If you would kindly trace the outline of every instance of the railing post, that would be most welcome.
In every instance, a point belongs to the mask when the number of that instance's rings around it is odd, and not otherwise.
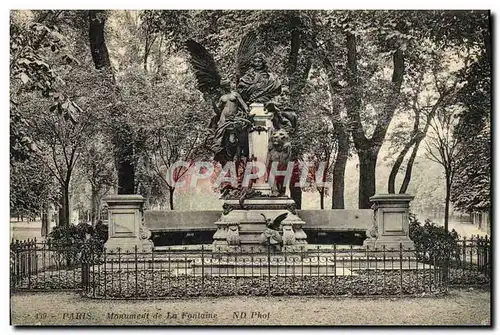
[[[491,283],[491,274],[492,256],[491,257],[492,246],[491,239],[490,239],[487,244],[487,248],[488,260],[486,268],[486,274],[490,281]]]
[[[82,291],[86,292],[87,287],[88,283],[88,274],[89,276],[88,269],[88,263],[89,263],[87,259],[88,259],[89,255],[84,253],[82,253],[81,272],[81,285]]]
[[[270,237],[268,240],[268,249],[267,247],[268,255],[267,259],[268,261],[268,276],[267,280],[268,286],[268,295],[271,295],[271,282],[270,278],[271,270],[271,262],[270,258],[271,252],[271,248]]]
[[[134,246],[134,252],[135,258],[134,256],[135,264],[135,297],[137,300],[138,296],[138,263],[137,246]]]
[[[403,252],[402,254],[403,246],[401,242],[400,244],[399,260],[400,262],[400,294],[403,294],[403,262],[402,264],[403,258]]]
[[[336,273],[337,267],[337,257],[336,259],[337,253],[337,249],[336,244],[335,242],[333,246],[334,248],[334,289],[336,292],[336,287],[337,277]]]
[[[103,265],[104,271],[103,269],[104,275],[104,297],[108,296],[107,295],[107,272],[106,268],[107,264],[107,248],[105,247],[103,247]],[[101,276],[101,273],[99,273],[99,276]]]
[[[366,256],[366,267],[367,281],[366,294],[369,295],[370,281],[370,268],[369,251],[369,245],[366,245],[366,250],[365,248]],[[361,263],[361,260],[360,261]]]
[[[34,266],[34,273],[37,274],[38,272],[38,258],[37,241],[35,236],[34,241],[34,258],[33,262]]]
[[[30,240],[28,238],[27,249],[28,253],[27,262],[27,269],[28,285],[28,289],[31,289],[31,248]]]
[[[319,256],[319,250],[320,246],[316,246],[317,267],[318,269],[317,273],[316,288],[316,293],[318,296],[320,291],[319,288],[319,279],[320,275],[319,270],[320,272],[319,265],[320,267]],[[312,275],[312,267],[313,269],[312,265],[309,272],[311,277],[311,283],[313,278]]]
[[[205,269],[204,254],[204,246],[202,243],[201,254],[201,262],[202,266],[201,267],[201,275],[202,289],[202,293],[203,297],[205,295],[204,286],[204,273]]]
[[[154,248],[152,248],[151,251],[151,282],[152,280],[151,287],[151,294],[153,297],[153,298],[155,297],[154,288],[155,288],[154,283],[154,272],[155,274],[154,267],[155,262],[154,259]]]

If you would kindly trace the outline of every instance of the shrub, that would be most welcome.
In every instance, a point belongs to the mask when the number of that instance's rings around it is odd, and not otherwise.
[[[453,229],[446,234],[444,227],[437,225],[429,220],[425,220],[424,224],[418,221],[414,214],[410,214],[409,234],[415,245],[415,248],[418,260],[432,264],[434,263],[439,264],[446,260],[454,259],[455,260],[460,260],[460,255],[459,234]]]
[[[61,259],[65,259],[67,267],[79,263],[82,256],[89,257],[92,253],[98,256],[102,253],[107,237],[107,227],[100,222],[94,227],[86,223],[81,223],[77,225],[72,225],[65,227],[55,227],[49,235],[47,241],[47,245],[52,249],[58,252],[62,255]]]

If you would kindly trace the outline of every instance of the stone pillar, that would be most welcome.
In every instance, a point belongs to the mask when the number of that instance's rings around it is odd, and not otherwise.
[[[404,249],[414,249],[414,243],[409,237],[409,203],[415,198],[407,194],[381,194],[370,197],[370,200],[373,204],[372,209],[374,210],[373,215],[373,227],[366,232],[368,237],[364,242],[364,246],[381,249],[384,245],[387,250],[393,248],[398,251],[401,243]]]
[[[251,103],[249,115],[254,115],[254,126],[249,133],[249,156],[259,162],[266,166],[267,162],[268,148],[269,137],[272,130],[272,113],[267,113],[264,109],[264,104],[260,103]],[[268,195],[271,193],[271,189],[269,185],[266,181],[265,173],[263,176],[253,182],[252,189],[259,191],[264,195]]]
[[[143,204],[145,200],[141,195],[112,195],[105,199],[108,205],[108,239],[104,246],[110,251],[115,251],[119,248],[124,251],[134,252],[136,245],[139,252],[148,252],[152,250],[154,244],[149,239],[151,235],[150,231],[144,226],[143,219]]]

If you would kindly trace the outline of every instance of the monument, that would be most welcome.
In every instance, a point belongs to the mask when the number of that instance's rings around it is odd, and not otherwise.
[[[138,252],[150,252],[154,246],[150,239],[151,234],[144,224],[142,215],[144,199],[141,195],[112,195],[105,199],[108,205],[108,214],[109,222],[108,226],[109,236],[108,240],[105,244],[106,249],[111,252],[115,251],[119,249],[124,252],[133,252],[137,249]]]
[[[285,195],[284,178],[278,178],[269,184],[269,177],[274,178],[272,171],[273,165],[278,169],[275,174],[280,174],[281,169],[287,168],[291,158],[290,134],[296,129],[296,117],[294,112],[284,112],[273,99],[281,94],[281,82],[277,76],[268,69],[264,56],[257,51],[256,35],[250,32],[241,41],[237,52],[235,84],[231,85],[221,79],[212,55],[200,44],[192,40],[187,41],[186,45],[191,57],[191,64],[195,73],[199,90],[213,102],[215,114],[209,124],[212,131],[210,150],[213,152],[215,160],[222,165],[231,162],[235,164],[238,175],[238,185],[224,185],[221,190],[224,201],[222,214],[219,220],[215,222],[217,229],[213,237],[214,251],[232,251],[267,250],[267,245],[271,244],[277,249],[296,249],[306,244],[306,235],[302,228],[305,222],[296,215],[296,203]],[[270,228],[268,220],[278,223]],[[246,172],[241,176],[241,169]],[[250,174],[253,178],[248,180]]]
[[[363,245],[372,249],[376,248],[380,249],[384,248],[387,250],[392,249],[399,250],[401,246],[405,250],[414,249],[414,244],[409,235],[409,203],[413,200],[413,196],[406,194],[379,194],[371,197],[370,200],[373,204],[373,226],[366,232],[367,238]]]
[[[222,79],[212,56],[202,45],[192,40],[187,41],[186,45],[199,89],[214,108],[214,114],[210,121],[207,149],[212,152],[214,160],[224,166],[232,163],[235,179],[220,185],[223,212],[214,223],[216,229],[213,235],[213,251],[218,252],[242,251],[265,252],[272,248],[277,251],[293,251],[307,249],[307,236],[303,228],[307,223],[297,214],[295,201],[286,195],[287,176],[292,160],[292,146],[290,140],[297,128],[297,116],[291,107],[278,103],[282,89],[281,81],[268,67],[263,54],[257,52],[257,39],[255,33],[249,33],[241,41],[237,51],[235,77],[232,83]],[[363,214],[367,238],[363,243],[366,248],[411,249],[415,246],[409,237],[409,204],[413,197],[404,194],[373,195],[373,217],[371,221]],[[149,251],[154,247],[150,239],[151,234],[144,223],[142,208],[144,200],[140,195],[115,195],[106,199],[109,207],[109,239],[106,244],[107,249],[113,249]],[[324,211],[313,218],[309,216],[310,223],[318,227],[318,223],[325,225],[342,225],[342,212],[331,213]],[[180,220],[180,216],[170,215],[171,220]],[[204,224],[210,225],[213,218]],[[358,212],[352,220],[360,216]]]

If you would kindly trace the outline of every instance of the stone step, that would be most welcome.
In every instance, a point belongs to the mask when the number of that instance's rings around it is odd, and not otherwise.
[[[268,268],[267,265],[260,267],[255,266],[251,268],[241,267],[220,267],[216,266],[207,268],[195,267],[191,270],[194,275],[210,275],[247,277],[258,277],[270,275],[273,276],[279,275],[280,276],[319,276],[349,276],[354,274],[347,269],[343,269],[330,267],[303,268],[290,266],[291,267],[272,267]]]

